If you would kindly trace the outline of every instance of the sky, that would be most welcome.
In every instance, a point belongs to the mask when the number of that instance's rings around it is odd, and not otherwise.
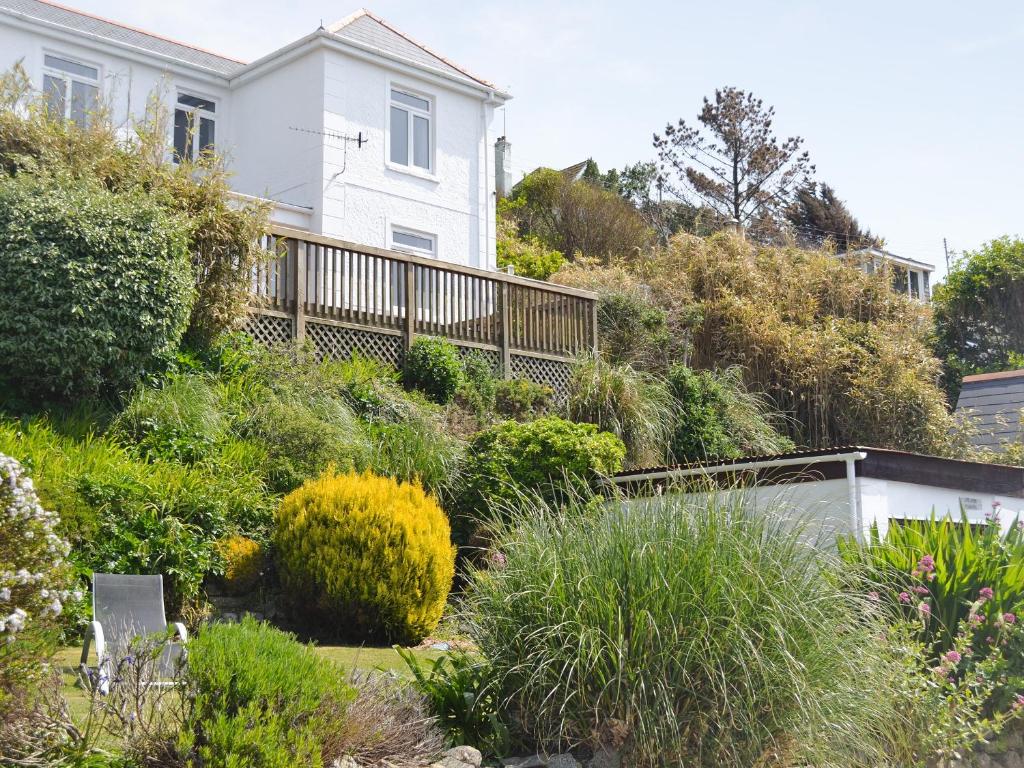
[[[776,109],[775,129],[779,137],[802,136],[817,168],[817,178],[832,185],[862,225],[885,238],[887,248],[903,256],[931,262],[944,274],[943,237],[955,255],[1001,235],[1024,235],[1024,3],[1014,0],[980,0],[970,3],[941,0],[861,0],[855,3],[739,0],[731,2],[583,2],[579,0],[456,1],[374,0],[366,7],[418,41],[513,93],[502,120],[512,147],[516,177],[538,166],[565,167],[591,156],[603,170],[654,158],[652,135],[681,117],[693,122],[704,97],[727,85],[749,90]],[[253,60],[358,8],[337,0],[174,0],[62,0],[66,4],[245,60]]]

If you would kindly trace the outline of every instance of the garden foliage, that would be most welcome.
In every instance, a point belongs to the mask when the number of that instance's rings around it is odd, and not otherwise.
[[[285,498],[278,514],[275,541],[279,553],[281,576],[298,613],[320,631],[364,641],[370,639],[415,644],[432,631],[440,620],[452,582],[455,556],[448,519],[435,500],[418,485],[364,473],[337,474],[330,472],[305,484]]]
[[[494,554],[473,570],[466,594],[466,621],[470,637],[491,667],[492,683],[514,736],[543,751],[610,748],[621,750],[624,766],[764,764],[874,766],[885,763],[889,728],[900,725],[890,678],[895,667],[876,640],[880,629],[868,600],[840,589],[837,564],[815,549],[799,526],[709,503],[692,505],[671,494],[662,499],[588,509],[523,506],[507,525],[494,528]]]
[[[592,496],[602,478],[620,470],[626,451],[622,441],[613,434],[602,432],[594,424],[577,424],[555,416],[547,416],[525,423],[511,421],[503,422],[478,433],[470,443],[458,501],[460,516],[458,525],[460,544],[479,522],[489,519],[492,514],[501,514],[521,503],[523,494],[537,494],[557,505],[571,498]]]
[[[0,386],[16,403],[30,404],[123,392],[145,376],[164,367],[171,360],[188,321],[194,293],[185,226],[180,219],[138,192],[113,194],[91,179],[37,177],[22,173],[14,177],[0,177],[0,253],[5,277],[0,286]]]
[[[465,375],[461,358],[458,349],[445,339],[433,337],[422,337],[415,340],[405,359],[403,375],[403,381],[408,388],[420,390],[433,401],[442,405],[451,402],[463,381]]]

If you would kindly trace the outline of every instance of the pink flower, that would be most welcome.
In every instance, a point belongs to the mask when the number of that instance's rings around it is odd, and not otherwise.
[[[911,602],[911,597],[909,593],[905,591],[899,593],[898,599],[902,603],[907,604]]]
[[[956,664],[960,662],[962,658],[961,654],[955,650],[950,650],[943,656],[943,660],[951,664]]]
[[[918,565],[922,573],[927,573],[934,569],[935,566],[934,559],[931,555],[926,554],[920,558]]]
[[[919,585],[912,588],[915,593],[919,595],[925,595],[929,594],[929,588]]]
[[[970,614],[969,621],[972,626],[979,626],[984,623],[984,616],[977,614]]]
[[[1014,624],[1016,621],[1016,617],[1014,613],[1007,612],[1003,614],[1002,619],[1007,624]]]
[[[982,601],[986,601],[992,599],[994,595],[994,590],[990,587],[984,587],[979,590],[979,597]]]
[[[924,617],[929,617],[931,614],[931,609],[930,605],[926,602],[921,602],[918,606],[918,610],[920,614]]]
[[[880,602],[880,597],[878,591],[870,591],[868,594],[868,598],[873,602]]]
[[[1013,709],[1018,710],[1024,707],[1024,694],[1017,694],[1013,703]]]

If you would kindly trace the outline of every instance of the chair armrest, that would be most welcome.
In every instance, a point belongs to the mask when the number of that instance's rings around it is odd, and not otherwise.
[[[92,620],[86,628],[80,664],[84,667],[88,665],[88,660],[91,641],[95,642],[97,658],[101,664],[105,651],[105,639],[103,630],[101,625],[98,621]]]
[[[186,628],[182,622],[173,622],[168,626],[174,629],[173,634],[176,634],[180,639],[183,644],[188,642],[188,634]]]

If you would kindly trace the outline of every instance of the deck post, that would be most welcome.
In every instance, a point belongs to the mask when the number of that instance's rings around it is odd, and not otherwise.
[[[403,351],[407,354],[411,348],[415,335],[415,326],[417,310],[416,304],[415,265],[411,262],[406,262],[405,269],[404,299],[405,305],[405,332],[403,338]]]
[[[292,240],[295,261],[294,282],[295,311],[294,316],[294,336],[296,340],[301,342],[305,337],[305,312],[307,281],[306,273],[307,267],[307,243]]]
[[[511,359],[511,338],[510,301],[511,287],[506,281],[498,281],[498,292],[500,312],[501,376],[507,380],[512,378]]]
[[[596,299],[590,299],[591,309],[591,347],[595,355],[598,351],[598,304]]]

